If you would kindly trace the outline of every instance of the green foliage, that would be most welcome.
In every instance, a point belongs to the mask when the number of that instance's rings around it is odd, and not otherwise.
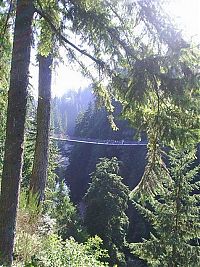
[[[148,162],[144,177],[149,179],[142,181],[143,186],[146,181],[151,182],[149,192],[159,184],[158,173],[162,174],[165,185],[165,189],[161,192],[165,202],[170,197],[177,199],[177,182],[175,177],[177,173],[175,169],[170,170],[175,173],[171,180],[172,190],[168,186],[170,178],[166,170],[159,166],[161,162],[160,152],[156,144],[160,143],[175,146],[199,141],[199,75],[198,71],[199,59],[199,52],[185,42],[164,14],[158,1],[109,1],[95,0],[73,1],[41,1],[37,0],[36,6],[48,15],[60,33],[68,37],[73,33],[79,36],[81,43],[90,46],[90,51],[99,59],[97,68],[99,72],[98,79],[103,81],[98,83],[96,92],[100,103],[105,105],[110,113],[114,111],[111,98],[116,97],[123,105],[123,116],[130,120],[132,124],[141,131],[146,131],[149,139],[149,147]],[[102,232],[102,238],[107,240],[109,252],[120,264],[124,264],[123,250],[125,233],[128,222],[124,212],[127,205],[128,189],[122,185],[121,180],[116,173],[117,165],[112,159],[112,168],[105,159],[102,166],[98,165],[97,173],[93,174],[94,183],[92,183],[85,199],[87,204],[92,206],[87,216],[97,216],[90,228],[92,233],[96,224],[98,232]],[[5,123],[6,91],[8,79],[8,64],[10,60],[10,49],[9,32],[6,23],[6,11],[4,15],[4,2],[0,3],[0,33],[0,44],[4,44],[0,47],[0,90],[1,95],[0,106],[2,112],[0,116],[2,123],[0,129],[0,171],[3,155],[3,145],[5,134]],[[62,261],[64,246],[57,236],[51,236],[49,241],[52,245],[39,261],[50,259],[50,266],[65,266]],[[41,19],[39,25],[41,32],[39,51],[42,55],[48,55],[52,50],[52,41],[53,37],[52,30],[45,19]],[[61,226],[65,218],[63,212],[67,210],[74,220],[74,209],[61,190],[57,197],[58,203],[56,216]],[[50,206],[54,204],[55,176],[52,171],[55,167],[55,157],[50,157],[51,161],[47,193],[46,210],[50,210]],[[25,152],[24,178],[23,185],[27,187],[32,164],[33,140],[28,140]],[[181,201],[190,203],[194,197],[189,195],[188,183],[179,183],[180,192],[186,190],[189,200],[181,199]],[[68,48],[69,55],[77,60],[83,68],[88,76],[92,76],[78,57],[75,52]],[[163,204],[158,200],[152,200],[155,210]],[[178,243],[179,236],[169,238],[169,245],[174,240]],[[25,239],[22,234],[22,240],[31,240],[31,234]],[[98,121],[93,115],[93,122],[98,126]],[[173,209],[174,205],[172,200],[170,212],[178,209]],[[105,74],[105,80],[101,77],[101,69]],[[184,224],[184,218],[180,217],[180,224]],[[162,208],[158,211],[162,214],[166,210]],[[113,117],[111,113],[109,118],[113,124]],[[152,239],[156,239],[156,244],[158,238],[152,235]],[[87,123],[85,127],[92,131]],[[169,223],[167,215],[164,220]],[[104,227],[99,229],[97,223]],[[156,191],[162,190],[159,185]],[[105,60],[106,64],[102,64],[101,60]],[[110,84],[105,87],[105,81]],[[62,207],[61,200],[65,201]],[[189,253],[191,247],[187,246]],[[72,247],[77,244],[72,242]],[[81,48],[83,55],[85,50]],[[182,250],[186,252],[184,245]],[[27,262],[29,256],[25,256]],[[186,227],[182,230],[186,232]]]
[[[58,177],[56,173],[56,169],[58,165],[57,161],[58,155],[58,149],[56,144],[50,140],[49,145],[49,157],[47,175],[47,181],[45,189],[45,199],[43,207],[44,209],[47,213],[51,211],[53,203],[54,196],[56,188],[56,184]]]
[[[103,70],[107,80],[101,77],[100,82],[96,83],[96,88],[95,92],[101,104],[105,105],[110,112],[113,112],[111,101],[113,97],[120,100],[123,106],[123,116],[131,121],[134,127],[142,131],[144,130],[150,135],[156,133],[158,142],[170,145],[180,145],[193,142],[198,142],[200,137],[199,132],[199,104],[197,99],[199,98],[199,72],[198,68],[199,56],[199,50],[192,44],[187,43],[176,29],[158,1],[144,1],[130,3],[123,1],[97,1],[95,6],[92,1],[73,3],[69,15],[69,19],[71,19],[73,24],[72,30],[80,34],[85,42],[93,48],[95,56],[102,59],[106,58]]]
[[[156,143],[173,146],[181,146],[190,143],[196,143],[200,141],[199,120],[199,71],[198,67],[199,57],[199,49],[195,48],[195,44],[190,44],[185,41],[178,30],[176,30],[169,16],[164,12],[163,3],[154,0],[146,1],[105,1],[98,0],[94,5],[94,1],[83,1],[71,2],[66,17],[72,22],[72,26],[68,28],[72,32],[80,35],[81,43],[89,45],[94,56],[98,58],[99,68],[99,75],[93,75],[91,69],[86,67],[84,63],[77,56],[75,52],[72,53],[74,58],[78,61],[85,71],[85,75],[92,77],[95,85],[95,93],[100,103],[106,106],[109,112],[113,113],[112,98],[118,99],[121,103],[123,107],[122,117],[130,120],[131,124],[140,132],[146,131],[150,142]],[[110,114],[109,118],[113,128],[117,128],[114,123],[112,114]],[[65,12],[69,6],[65,6]]]
[[[56,225],[57,231],[59,236],[64,240],[71,237],[75,238],[76,241],[81,242],[85,241],[88,237],[88,235],[85,230],[83,226],[83,223],[78,213],[76,208],[70,200],[69,193],[68,189],[64,183],[65,182],[62,182],[57,185],[56,190],[54,194],[53,207],[51,214],[52,217],[56,219]]]
[[[52,51],[52,32],[49,28],[48,24],[46,23],[44,19],[41,19],[40,22],[41,31],[40,38],[40,43],[38,49],[39,55],[47,57]]]
[[[60,238],[55,235],[51,235],[44,244],[44,249],[40,259],[43,263],[43,265],[38,264],[38,266],[53,267],[62,267],[67,266],[77,267],[82,266],[86,267],[101,266],[109,266],[98,260],[107,255],[105,250],[102,250],[100,247],[102,240],[98,237],[91,238],[84,244],[78,244],[72,237],[64,242],[62,242]]]
[[[38,47],[38,53],[42,56],[46,57],[50,54],[54,53],[54,56],[58,55],[58,48],[56,44],[56,41],[55,34],[52,30],[45,18],[40,18],[39,21],[36,21],[36,25],[37,27],[36,31],[40,30],[39,42]],[[51,18],[54,22],[55,26],[59,25],[60,15],[59,11],[58,2],[54,0],[48,1],[39,1],[39,0],[35,2],[35,5],[44,12],[45,12],[46,15],[51,17]]]
[[[100,103],[105,105],[110,112],[113,113],[112,98],[118,99],[123,105],[123,116],[131,121],[135,128],[147,132],[150,140],[152,135],[156,136],[158,142],[172,146],[195,142],[199,142],[199,106],[198,102],[199,94],[199,72],[198,68],[199,56],[199,50],[184,40],[178,30],[176,30],[169,17],[164,11],[163,4],[158,1],[137,1],[133,2],[125,1],[105,1],[99,0],[95,1],[62,1],[60,7],[61,25],[57,33],[69,37],[69,32],[80,37],[80,45],[89,45],[94,57],[90,56],[98,65],[99,76],[92,73],[91,68],[87,68],[82,59],[75,52],[68,48],[70,56],[76,59],[87,75],[93,79],[96,88],[95,92]],[[38,6],[48,14],[48,6],[45,2]],[[51,18],[54,24],[57,25],[57,18],[52,14]],[[116,128],[111,114],[109,118],[112,125]],[[83,48],[80,53],[86,54]],[[53,5],[52,0],[49,6]]]
[[[11,15],[11,10],[9,10],[9,7],[7,3],[1,1],[0,6],[0,112],[0,146],[0,177],[1,175],[3,165],[4,147],[5,136],[6,128],[6,118],[7,98],[7,93],[9,82],[10,61],[11,59],[11,44],[10,31],[9,18]]]
[[[188,143],[193,143],[198,142],[199,138],[199,106],[198,102],[199,94],[197,90],[191,90],[191,87],[188,92],[184,93],[187,94],[181,98],[181,95],[178,93],[179,100],[178,99],[179,103],[176,103],[177,100],[174,100],[169,97],[162,96],[160,95],[165,94],[159,90],[159,97],[154,92],[146,93],[143,103],[139,103],[135,101],[131,103],[127,101],[127,104],[124,105],[124,109],[123,113],[125,118],[130,120],[133,126],[138,129],[147,131],[150,141],[152,135],[157,136],[157,141],[171,146],[180,145],[178,146],[184,145]],[[183,105],[179,105],[181,101]]]
[[[52,100],[51,109],[51,125],[52,131],[54,135],[58,134],[62,134],[64,132],[63,129],[66,129],[67,125],[67,122],[66,117],[62,121],[61,117],[59,107],[60,102],[58,98],[56,97]],[[64,115],[66,115],[65,113]]]
[[[166,55],[162,56],[159,54],[152,55],[152,51],[148,56],[148,51],[135,61],[133,65],[125,68],[120,74],[116,74],[113,78],[113,88],[117,89],[116,94],[123,105],[123,114],[125,118],[129,119],[134,127],[141,130],[145,130],[149,136],[153,134],[158,136],[156,140],[172,146],[176,144],[182,145],[190,142],[197,142],[199,139],[199,90],[199,79],[197,66],[199,59],[199,51],[192,46],[188,49],[182,49],[178,52],[167,53]]]
[[[91,238],[84,244],[78,243],[72,238],[62,241],[60,237],[54,234],[43,236],[32,234],[23,235],[22,233],[17,236],[16,252],[20,260],[16,260],[16,266],[54,267],[65,267],[63,266],[70,267],[86,267],[109,266],[105,263],[100,261],[101,257],[106,258],[107,254],[106,250],[101,249],[102,240],[98,237]]]
[[[51,117],[51,125],[53,134],[64,134],[73,135],[74,133],[75,124],[78,114],[86,109],[92,97],[91,89],[90,87],[82,90],[74,91],[70,91],[62,96],[61,98],[56,97],[52,100]]]
[[[31,94],[31,92],[30,91],[28,97],[27,110],[27,114],[25,128],[25,134],[24,151],[24,155],[23,160],[24,160],[23,164],[22,179],[22,186],[23,190],[28,190],[29,186],[29,182],[32,171],[34,154],[35,147],[36,131],[36,104],[34,98]]]
[[[5,137],[6,119],[6,115],[7,97],[7,92],[4,90],[0,88],[0,111],[1,109],[0,118],[1,123],[0,126],[0,173],[1,175],[3,164],[4,146]]]
[[[126,235],[129,223],[128,218],[125,213],[128,206],[128,197],[129,191],[127,187],[122,183],[122,177],[118,175],[119,169],[119,164],[116,158],[113,158],[110,160],[106,158],[102,158],[96,166],[96,170],[92,175],[92,181],[88,190],[84,198],[86,205],[85,219],[85,223],[90,234],[93,235],[97,234],[103,239],[105,248],[109,250],[108,251],[110,256],[110,261],[112,264],[119,263],[120,266],[126,266],[125,260],[125,256],[123,252],[125,245],[126,239]]]
[[[26,125],[25,136],[24,155],[24,159],[22,177],[22,189],[28,192],[29,189],[29,185],[30,177],[32,173],[33,161],[35,148],[36,132],[36,103],[34,97],[33,97],[30,92],[28,98],[27,112]],[[51,206],[51,198],[53,198],[54,190],[55,190],[56,178],[55,170],[57,166],[57,162],[56,160],[58,153],[56,144],[50,141],[49,148],[49,157],[48,174],[47,185],[45,195],[46,193],[46,204],[45,202],[46,209],[48,209],[47,205]]]
[[[42,237],[53,232],[53,229],[55,224],[55,220],[53,220],[46,215],[42,214],[42,207],[37,205],[37,197],[29,195],[27,200],[27,191],[22,191],[20,195],[20,202],[17,219],[16,241],[15,242],[15,254],[16,262],[20,261],[20,264],[28,262],[31,260],[32,256],[37,254],[42,248]]]
[[[95,92],[101,104],[105,105],[110,112],[114,112],[111,102],[113,96],[123,104],[123,116],[131,122],[133,126],[141,131],[146,131],[151,143],[153,134],[157,141],[172,146],[198,142],[200,137],[199,133],[199,75],[198,71],[199,51],[193,44],[190,45],[184,41],[179,32],[175,30],[169,18],[164,12],[161,4],[157,1],[141,1],[127,4],[120,1],[105,2],[99,1],[95,8],[92,5],[90,9],[84,9],[81,4],[75,7],[75,13],[78,17],[73,17],[74,26],[80,29],[84,30],[84,34],[89,39],[89,31],[94,41],[96,35],[101,36],[98,46],[100,51],[94,50],[99,57],[103,52],[110,61],[106,59],[105,72],[110,80],[110,84],[103,79],[97,84]],[[135,20],[134,27],[130,28],[129,22]],[[83,22],[79,20],[79,17],[86,16]],[[107,15],[104,8],[109,10]]]
[[[49,215],[45,214],[40,205],[38,208],[36,198],[29,196],[29,203],[27,206],[27,197],[26,192],[22,192],[20,199],[20,206],[18,214],[15,248],[15,266],[34,266],[43,267],[75,266],[91,267],[96,266],[108,266],[99,260],[107,257],[107,251],[101,248],[102,240],[97,236],[90,238],[84,243],[78,243],[71,237],[63,242],[62,238],[55,233],[57,227],[56,220],[51,218]],[[71,206],[65,211],[69,214],[73,208],[71,203],[67,203]],[[60,211],[64,211],[60,207]],[[71,218],[64,217],[69,220]],[[66,207],[65,202],[64,205]]]
[[[170,170],[164,169],[158,175],[162,181],[162,187],[154,197],[149,197],[145,206],[141,206],[137,201],[135,204],[139,211],[152,223],[153,229],[149,239],[145,240],[141,243],[132,244],[132,252],[148,262],[149,266],[156,267],[164,266],[177,267],[195,267],[199,266],[199,245],[198,241],[200,229],[199,226],[199,195],[197,195],[199,188],[199,166],[194,167],[195,150],[192,148],[184,149],[171,150],[169,154],[170,164]],[[171,182],[167,182],[169,175],[171,178]]]
[[[200,138],[199,125],[199,72],[198,68],[199,56],[199,49],[192,44],[187,43],[182,37],[180,31],[176,30],[169,17],[164,11],[163,4],[156,0],[130,1],[119,0],[111,1],[94,0],[74,1],[60,1],[58,6],[55,0],[49,1],[38,1],[37,6],[50,20],[57,30],[55,34],[62,45],[66,46],[60,34],[68,39],[78,36],[78,49],[80,53],[85,54],[84,46],[89,47],[93,56],[88,56],[95,61],[95,69],[99,72],[93,73],[93,68],[87,67],[84,61],[69,45],[67,49],[68,55],[79,63],[86,75],[93,79],[96,88],[95,92],[100,103],[105,105],[110,113],[113,113],[112,98],[118,99],[123,105],[122,115],[129,120],[139,132],[146,131],[150,142],[154,136],[155,141],[166,145],[174,146],[198,142]],[[49,48],[50,37],[52,29],[45,18],[40,21],[45,24],[42,34],[44,48],[40,50],[45,54]],[[112,126],[116,129],[112,114],[108,114]]]
[[[111,128],[115,131],[119,130],[114,120],[113,111],[114,113],[114,105],[113,105],[111,96],[107,89],[100,83],[98,85],[98,83],[94,85],[93,84],[94,93],[96,96],[96,101],[97,107],[106,107],[107,113],[108,111],[108,117],[107,115]]]
[[[11,40],[9,18],[10,18],[12,14],[11,15],[12,12],[6,2],[7,1],[1,1],[0,6],[0,90],[8,88],[9,79],[9,75],[11,56]]]
[[[70,184],[71,194],[73,201],[80,202],[85,193],[88,183],[90,180],[89,174],[95,170],[95,166],[101,157],[116,157],[123,162],[121,169],[121,175],[123,176],[125,184],[129,184],[130,188],[134,188],[139,181],[144,171],[145,163],[146,165],[145,158],[147,150],[145,146],[96,146],[84,144],[75,144],[70,155],[70,164],[67,169],[67,180]],[[110,125],[105,108],[98,109],[94,103],[90,104],[87,110],[79,116],[76,125],[74,135],[79,137],[103,140],[114,140],[119,141],[133,140],[133,136],[135,135],[135,130],[130,127],[127,121],[119,118],[121,108],[118,102],[114,102],[115,112],[116,123],[119,129],[118,131],[113,131]],[[144,133],[142,138],[145,138]]]
[[[157,140],[156,136],[151,136],[151,139],[149,144],[148,145],[147,157],[147,161],[143,175],[136,187],[132,190],[130,194],[130,198],[134,198],[135,195],[140,196],[140,197],[145,199],[145,197],[149,195],[154,194],[159,191],[162,186],[164,180],[166,184],[167,183],[171,180],[170,176],[165,174],[163,179],[160,179],[160,176],[162,176],[164,170],[166,170],[166,166],[163,160],[164,153],[162,151],[159,145],[156,141]]]

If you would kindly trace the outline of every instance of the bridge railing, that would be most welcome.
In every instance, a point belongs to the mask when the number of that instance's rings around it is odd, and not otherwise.
[[[82,143],[100,144],[109,145],[147,145],[148,142],[146,141],[122,140],[117,140],[105,139],[103,140],[91,138],[76,137],[70,136],[65,136],[64,138],[63,134],[61,138],[61,136],[51,136],[51,139],[63,141],[73,142]]]

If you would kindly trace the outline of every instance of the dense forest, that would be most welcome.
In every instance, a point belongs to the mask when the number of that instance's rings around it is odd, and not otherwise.
[[[92,100],[93,98],[92,93],[92,89],[90,88],[86,88],[83,90],[79,89],[76,93],[76,91],[70,91],[62,96],[61,98],[55,97],[52,99],[51,108],[51,129],[54,136],[57,134],[58,135],[68,135],[70,136],[74,134],[74,132],[77,116],[87,109],[88,105]]]
[[[167,1],[151,0],[130,1],[124,0],[2,0],[0,4],[0,198],[0,266],[11,267],[96,267],[100,266],[125,267],[200,267],[200,226],[199,215],[200,155],[200,74],[199,70],[200,56],[199,43],[186,38],[166,10]],[[68,91],[61,97],[52,97],[52,74],[63,62],[70,67],[75,68],[91,81],[91,85],[86,88]],[[33,75],[29,66],[33,60],[37,61],[38,75],[37,100],[28,79]],[[31,51],[38,56],[34,60],[31,56]],[[71,77],[66,77],[66,83]]]

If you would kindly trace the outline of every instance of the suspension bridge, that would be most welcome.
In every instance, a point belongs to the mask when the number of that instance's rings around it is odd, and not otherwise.
[[[77,143],[90,144],[99,145],[116,146],[147,146],[148,142],[146,141],[136,141],[118,140],[103,140],[88,138],[69,137],[59,137],[51,136],[50,139],[57,141],[61,141],[71,143]]]

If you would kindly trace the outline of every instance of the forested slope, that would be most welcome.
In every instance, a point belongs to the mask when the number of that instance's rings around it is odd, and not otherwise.
[[[115,157],[122,163],[120,167],[120,173],[124,178],[124,182],[128,185],[130,189],[133,189],[138,183],[143,174],[146,161],[146,156],[147,148],[142,146],[117,146],[111,147],[106,145],[102,146],[87,144],[77,144],[73,146],[70,158],[70,164],[66,174],[66,182],[70,187],[72,199],[76,202],[80,201],[84,195],[89,185],[90,180],[89,178],[89,174],[94,171],[97,161],[98,163],[99,158],[106,157],[110,158]],[[118,141],[134,140],[136,132],[133,128],[131,128],[128,122],[119,118],[120,105],[116,103],[116,111],[115,115],[117,119],[115,120],[119,130],[114,132],[108,119],[108,114],[105,109],[98,109],[92,102],[86,112],[80,115],[74,132],[74,136],[79,137],[90,138],[100,140],[120,140]],[[143,138],[145,138],[145,134],[143,134]]]
[[[166,13],[168,1],[150,0],[131,1],[121,0],[20,0],[14,1],[2,0],[0,4],[0,118],[2,123],[0,129],[0,262],[2,266],[73,267],[114,266],[123,267],[148,265],[148,267],[200,267],[199,231],[199,189],[200,167],[196,149],[200,140],[200,74],[199,69],[200,55],[199,44],[192,39],[188,40],[181,30],[175,25],[172,17]],[[70,165],[63,178],[56,175],[56,169],[60,163],[58,157],[58,147],[50,137],[51,131],[59,136],[74,132],[74,124],[77,113],[82,110],[81,99],[87,104],[91,93],[85,95],[80,90],[60,100],[52,118],[52,129],[50,129],[50,120],[52,73],[62,63],[81,72],[91,83],[97,106],[103,109],[99,110],[92,103],[86,112],[80,115],[75,131],[76,137],[110,140],[120,140],[121,144],[126,140],[132,140],[135,133],[128,125],[126,121],[142,135],[137,138],[148,139],[147,147],[114,147],[86,145],[74,146],[70,160]],[[38,70],[38,92],[37,109],[30,106],[31,93],[29,78],[34,74],[29,66],[32,60],[31,50],[38,55],[35,60]],[[76,205],[71,202],[69,189],[66,184],[70,185],[72,198]],[[74,77],[66,76],[65,82]]]

